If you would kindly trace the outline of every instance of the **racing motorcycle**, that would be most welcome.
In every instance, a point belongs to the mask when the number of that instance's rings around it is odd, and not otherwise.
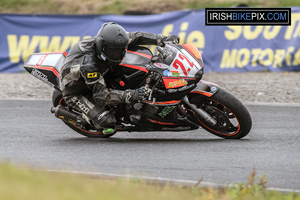
[[[115,114],[117,121],[116,128],[109,131],[103,130],[97,130],[94,126],[92,121],[85,118],[81,112],[70,107],[65,103],[59,85],[59,77],[61,67],[67,55],[67,52],[35,53],[30,55],[24,64],[24,68],[32,75],[54,88],[52,99],[53,106],[51,112],[73,130],[85,136],[92,138],[107,138],[119,131],[151,132],[152,131],[183,131],[196,130],[202,128],[217,136],[228,139],[239,139],[244,137],[250,132],[252,124],[251,116],[245,106],[235,97],[215,84],[201,80],[204,66],[201,55],[197,48],[192,44],[165,44],[165,47],[158,47],[156,55],[153,55],[151,51],[145,47],[135,47],[127,50],[126,54],[120,65],[122,65],[124,76],[119,82],[115,82],[119,89],[134,89],[144,86],[149,91],[149,95],[144,101],[133,104],[121,104],[111,108]]]

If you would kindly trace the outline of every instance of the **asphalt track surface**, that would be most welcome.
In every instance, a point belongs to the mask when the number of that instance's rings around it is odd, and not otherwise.
[[[82,136],[71,130],[50,113],[51,102],[43,100],[28,101],[24,100],[0,100],[0,127],[1,131],[0,144],[0,161],[9,161],[18,165],[26,165],[45,170],[71,171],[95,173],[109,173],[121,175],[156,177],[193,181],[197,181],[203,178],[203,183],[226,184],[246,183],[249,175],[255,167],[258,178],[264,175],[268,178],[267,186],[271,188],[288,189],[300,191],[300,107],[288,105],[247,105],[253,120],[253,128],[249,135],[240,140],[226,140],[215,136],[202,129],[196,131],[176,132],[119,133],[108,139],[90,139]]]

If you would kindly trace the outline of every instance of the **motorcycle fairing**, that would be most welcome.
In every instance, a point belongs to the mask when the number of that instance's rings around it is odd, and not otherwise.
[[[147,116],[148,124],[144,129],[151,130],[179,130],[177,131],[186,130],[192,130],[198,128],[199,124],[192,119],[191,114],[187,114],[186,118],[180,118],[174,113],[178,113],[178,106],[182,105],[180,104],[181,100],[176,101],[178,102],[172,101],[168,101],[176,104],[166,104],[163,102],[158,102],[153,106],[157,106],[158,109],[156,113],[151,113],[152,116]],[[196,104],[204,100],[208,97],[212,96],[218,91],[218,87],[216,84],[201,80],[195,85],[191,87],[187,95],[189,98],[190,103],[194,103]],[[160,113],[167,107],[173,106],[177,104],[176,108],[170,113],[168,113],[166,117],[161,117]],[[169,89],[168,91],[174,90],[174,94],[178,94],[178,89]],[[183,95],[179,95],[180,97]],[[147,102],[150,103],[152,102]]]
[[[140,47],[135,47],[128,49],[125,56],[120,64],[123,75],[124,82],[126,86],[126,89],[134,89],[140,87],[145,84],[145,78],[147,75],[148,71],[145,66],[149,64],[151,61],[152,56],[152,52],[147,48],[139,46]]]
[[[190,85],[194,84],[196,81],[196,79],[195,78],[181,77],[169,77],[163,76],[162,78],[166,89],[172,89],[179,88]]]
[[[175,105],[179,103],[180,103],[181,100],[177,100],[165,101],[149,101],[145,100],[146,103],[151,104],[157,105],[160,106]]]
[[[195,88],[191,91],[190,92],[188,95],[190,103],[195,103],[195,104],[200,102],[208,97],[210,97],[214,95],[218,90],[218,85],[217,85],[213,83],[201,80],[197,83],[197,84]]]
[[[146,103],[153,104],[157,105],[158,106],[175,105],[180,103],[183,97],[191,92],[196,86],[194,83],[192,84],[178,88],[166,89],[154,89],[150,100],[146,101]]]
[[[188,120],[188,116],[179,116],[178,113],[180,113],[180,104],[176,105],[172,105],[160,106],[146,104],[142,109],[142,113],[144,113],[140,123],[136,126],[135,131],[161,131],[165,129],[167,129],[170,131],[178,131],[191,130],[199,128],[199,125],[194,122],[191,121],[193,120]]]
[[[61,68],[62,64],[68,54],[65,52],[51,52],[49,53],[35,53],[30,55],[27,59],[24,64],[24,67],[30,74],[54,88],[59,89],[59,72]]]
[[[171,77],[173,78],[163,78],[163,79],[166,89],[176,88],[186,86],[188,84],[186,80],[181,78],[175,78]]]
[[[186,51],[190,53],[190,55],[192,55],[194,59],[198,62],[202,69],[204,68],[203,60],[201,55],[197,48],[194,44],[189,43],[187,44],[183,44],[181,45]]]
[[[195,45],[191,44],[185,44],[183,45],[179,45],[167,46],[167,48],[175,48],[179,50],[180,51],[173,51],[176,52],[175,56],[173,52],[172,60],[173,59],[169,65],[169,71],[172,72],[176,72],[182,77],[188,77],[195,78],[195,77],[198,72],[203,70],[204,64],[203,66],[203,61],[201,55]]]

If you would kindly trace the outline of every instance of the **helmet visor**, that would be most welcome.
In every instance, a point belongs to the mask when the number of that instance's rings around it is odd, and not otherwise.
[[[106,47],[103,48],[102,53],[110,60],[116,62],[121,62],[126,52],[126,49],[124,48],[115,48],[106,46]]]

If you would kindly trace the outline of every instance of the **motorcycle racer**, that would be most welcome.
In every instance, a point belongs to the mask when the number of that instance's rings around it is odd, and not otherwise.
[[[132,103],[140,101],[145,98],[145,87],[134,89],[120,90],[112,87],[111,81],[122,81],[122,66],[120,64],[126,52],[127,48],[139,45],[156,45],[163,46],[165,41],[170,41],[174,43],[179,43],[179,37],[175,35],[165,36],[158,34],[148,33],[139,31],[127,33],[124,28],[118,24],[113,22],[104,23],[95,37],[81,41],[71,48],[63,64],[60,76],[60,87],[65,101],[70,107],[83,113],[82,118],[78,121],[84,120],[88,122],[92,121],[93,125],[98,129],[104,129],[102,133],[109,133],[113,132],[116,121],[113,111],[109,107],[124,103]]]

